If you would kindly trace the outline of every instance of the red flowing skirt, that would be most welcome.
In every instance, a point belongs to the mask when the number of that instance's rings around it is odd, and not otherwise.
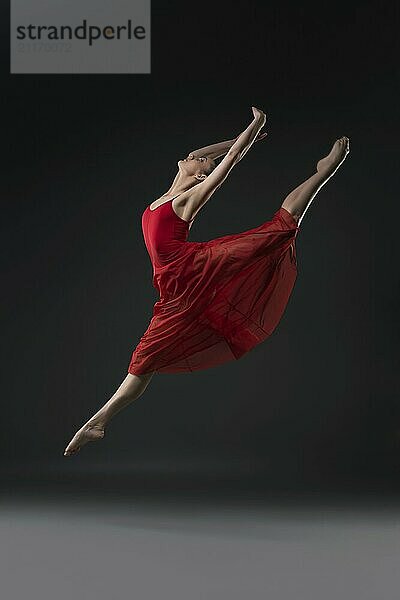
[[[155,304],[149,325],[132,354],[127,373],[139,375],[155,372],[160,373],[180,373],[210,368],[239,358],[270,336],[278,324],[285,310],[297,277],[297,262],[295,240],[299,227],[290,212],[281,207],[271,219],[252,229],[238,233],[227,235],[204,242],[183,242],[181,251],[173,261],[163,267],[163,277],[172,293],[163,297]]]

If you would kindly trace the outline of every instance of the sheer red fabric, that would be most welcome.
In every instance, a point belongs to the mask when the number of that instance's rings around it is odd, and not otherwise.
[[[210,368],[239,358],[271,335],[283,315],[297,277],[297,262],[295,241],[299,226],[289,211],[280,206],[271,219],[252,229],[202,242],[188,242],[190,224],[175,213],[172,204],[174,197],[152,210],[147,206],[142,216],[142,229],[145,243],[153,268],[153,285],[161,297],[154,305],[149,325],[132,354],[128,369],[129,373],[140,375],[152,372],[163,373],[178,373]]]

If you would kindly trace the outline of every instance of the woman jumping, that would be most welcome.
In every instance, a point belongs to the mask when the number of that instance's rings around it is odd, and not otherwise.
[[[188,241],[189,232],[196,216],[255,142],[264,139],[267,134],[259,132],[265,126],[266,116],[262,111],[252,106],[253,120],[236,139],[211,145],[189,153],[187,157],[178,161],[178,171],[168,191],[146,208],[142,214],[142,228],[144,240],[153,268],[153,285],[159,294],[149,325],[132,353],[125,378],[111,398],[76,433],[64,451],[65,457],[74,454],[87,443],[104,437],[106,424],[114,415],[142,395],[155,373],[181,373],[211,368],[240,358],[272,334],[284,313],[297,277],[296,239],[303,216],[319,190],[333,175],[349,153],[349,139],[344,136],[334,142],[331,152],[317,163],[315,173],[290,193],[272,217],[255,228],[202,242]],[[215,161],[221,156],[225,156],[218,166]]]

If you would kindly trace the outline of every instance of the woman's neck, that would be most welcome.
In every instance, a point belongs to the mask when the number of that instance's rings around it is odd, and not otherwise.
[[[162,197],[167,196],[174,196],[190,189],[196,185],[193,181],[186,176],[178,172],[172,184],[169,189]]]

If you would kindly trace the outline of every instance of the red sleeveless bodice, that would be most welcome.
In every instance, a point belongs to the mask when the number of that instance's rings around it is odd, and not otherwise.
[[[295,238],[299,228],[293,216],[281,206],[270,219],[252,229],[216,238],[203,242],[188,241],[190,223],[178,216],[172,208],[172,198],[151,211],[148,205],[142,215],[142,227],[145,243],[153,268],[153,284],[161,296],[153,307],[150,323],[132,353],[128,373],[139,375],[152,372],[175,373],[210,368],[241,357],[271,334],[281,319],[294,285],[297,273]]]

